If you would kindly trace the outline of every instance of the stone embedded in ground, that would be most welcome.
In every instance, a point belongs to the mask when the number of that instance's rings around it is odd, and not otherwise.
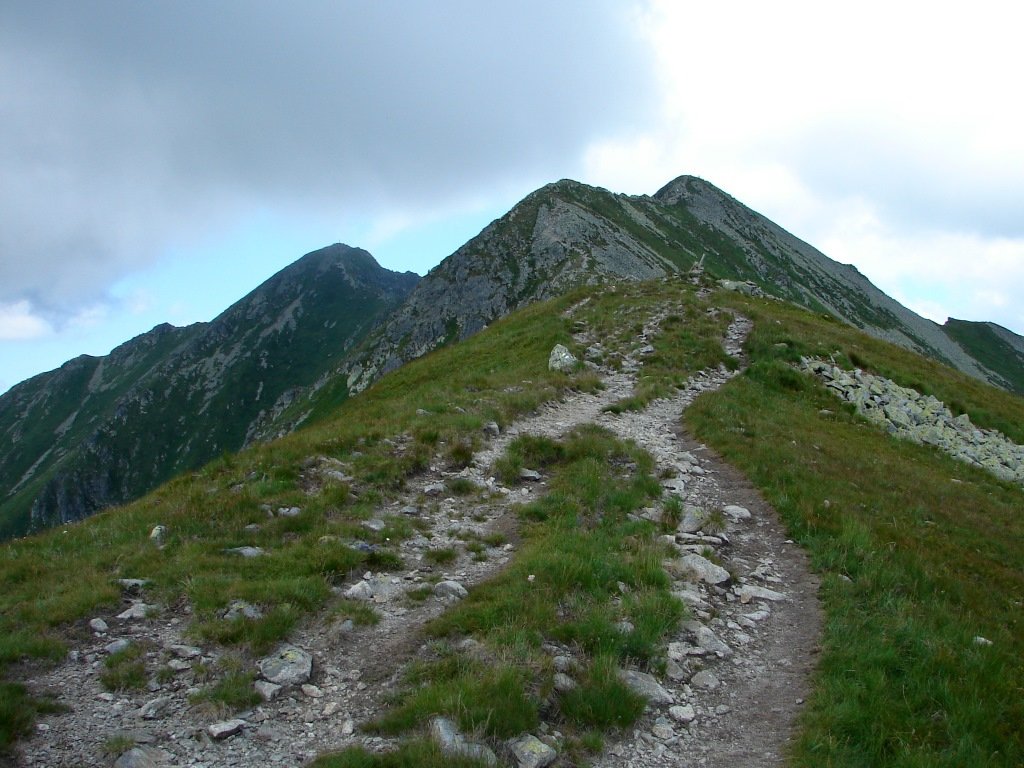
[[[224,620],[231,621],[241,617],[242,618],[253,620],[262,618],[262,611],[257,607],[245,601],[236,600],[231,602],[223,615]]]
[[[700,555],[691,553],[680,558],[679,565],[683,571],[690,574],[699,580],[712,585],[721,585],[726,583],[732,578],[728,571]]]
[[[724,642],[709,628],[705,626],[700,626],[695,633],[697,643],[699,647],[725,658],[732,656],[733,652],[731,648]]]
[[[306,683],[301,686],[302,693],[310,698],[317,699],[323,697],[323,692],[319,687],[312,684]]]
[[[135,595],[141,594],[143,588],[149,585],[150,581],[147,579],[125,578],[121,578],[117,580],[121,586],[123,591],[128,594]]]
[[[727,505],[723,508],[722,512],[735,520],[743,520],[751,518],[751,513],[744,507],[736,505]]]
[[[701,670],[692,677],[690,683],[692,686],[709,690],[716,690],[721,684],[718,678],[709,670]]]
[[[143,719],[158,719],[162,716],[172,701],[172,697],[168,696],[161,696],[147,702],[141,707],[139,713]]]
[[[114,763],[112,768],[162,768],[166,765],[163,752],[152,747],[136,746],[123,753]]]
[[[657,738],[663,741],[666,741],[673,738],[675,735],[674,729],[667,719],[659,717],[651,729],[652,734]]]
[[[312,656],[304,650],[292,645],[286,645],[273,655],[259,661],[258,666],[262,677],[269,682],[284,686],[300,685],[309,681],[312,669]]]
[[[364,527],[376,532],[383,531],[387,526],[386,522],[380,519],[374,518],[372,519],[364,521],[360,524]]]
[[[366,580],[362,580],[345,591],[344,596],[349,599],[368,601],[373,599],[374,595],[374,591],[371,585]]]
[[[549,370],[555,371],[566,372],[572,371],[578,365],[578,360],[563,344],[556,344],[551,351],[548,364]]]
[[[136,620],[146,618],[149,611],[156,607],[140,602],[134,604],[121,613],[117,615],[117,618],[123,620]]]
[[[277,510],[277,516],[282,517],[291,518],[299,516],[302,510],[298,507],[282,507]]]
[[[777,591],[753,585],[745,585],[739,589],[737,594],[742,604],[748,604],[752,599],[756,599],[774,601],[786,600],[786,595]]]
[[[243,546],[239,547],[229,548],[224,550],[225,553],[230,554],[237,555],[244,558],[254,558],[264,555],[264,551],[261,547],[249,546]]]
[[[645,698],[650,704],[662,705],[674,703],[674,698],[671,693],[662,686],[652,675],[634,670],[619,670],[619,679],[635,693]]]
[[[445,493],[447,489],[443,483],[432,483],[425,486],[423,490],[423,493],[428,496],[437,496]]]
[[[679,705],[670,707],[669,714],[672,718],[681,723],[687,724],[696,720],[696,714],[692,705]]]
[[[684,517],[676,528],[680,533],[691,534],[696,532],[702,529],[706,523],[710,515],[709,511],[693,505],[687,504],[684,507]]]
[[[162,525],[156,525],[151,531],[149,538],[158,548],[162,548],[164,546],[167,533],[167,528]]]
[[[445,717],[433,717],[430,722],[429,730],[431,738],[438,746],[442,753],[451,757],[464,757],[479,760],[490,766],[497,765],[497,759],[494,753],[484,745],[466,741],[453,722]]]
[[[553,677],[553,686],[555,690],[561,693],[565,693],[573,690],[578,686],[574,679],[562,672],[556,672]]]
[[[437,583],[434,588],[434,594],[439,597],[446,598],[455,598],[460,599],[467,596],[468,592],[464,586],[458,582],[453,580],[448,580]]]
[[[492,438],[497,438],[500,434],[500,427],[495,421],[485,423],[482,429],[485,435]]]
[[[128,648],[132,644],[129,640],[121,638],[113,641],[105,646],[104,647],[104,651],[109,654],[113,654],[118,653]]]
[[[170,645],[169,650],[177,657],[183,659],[192,659],[201,655],[202,651],[199,647],[180,644]]]
[[[247,723],[243,720],[239,719],[232,719],[211,724],[207,728],[208,735],[215,741],[223,740],[241,732]]]
[[[982,646],[992,646],[994,642],[982,636],[975,636],[972,641],[975,645]]]
[[[537,482],[541,480],[541,476],[540,473],[534,470],[526,468],[521,468],[519,474],[519,478],[526,481]]]
[[[508,746],[518,764],[519,768],[544,768],[554,762],[557,757],[557,752],[551,747],[529,733],[508,742]]]
[[[282,689],[282,686],[265,680],[257,680],[254,684],[254,689],[264,702],[271,702],[276,698]]]
[[[95,632],[104,633],[108,631],[109,627],[106,621],[101,618],[93,618],[89,623],[90,628]]]

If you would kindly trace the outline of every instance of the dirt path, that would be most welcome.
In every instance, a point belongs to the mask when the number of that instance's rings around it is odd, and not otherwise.
[[[110,622],[114,629],[91,639],[64,664],[33,682],[36,687],[75,692],[70,713],[42,717],[35,735],[24,742],[18,766],[112,765],[114,758],[103,751],[120,734],[140,744],[150,764],[201,767],[302,764],[322,752],[356,744],[379,750],[388,741],[363,735],[356,727],[381,711],[404,666],[422,651],[416,630],[447,607],[446,599],[410,600],[406,594],[441,578],[471,587],[501,569],[514,554],[514,544],[489,548],[481,562],[464,555],[448,566],[430,565],[429,549],[457,548],[461,542],[497,529],[512,530],[511,504],[544,493],[543,482],[510,491],[489,476],[490,468],[512,439],[521,434],[561,435],[579,424],[596,423],[645,447],[654,456],[667,490],[700,508],[743,507],[721,518],[728,524],[724,536],[679,533],[673,539],[681,554],[709,553],[732,573],[732,581],[714,587],[681,573],[675,586],[694,616],[671,640],[669,674],[663,682],[673,702],[651,707],[632,731],[610,741],[597,766],[758,766],[778,764],[804,696],[821,624],[815,584],[800,550],[786,541],[775,513],[736,472],[680,430],[681,411],[700,394],[722,385],[731,375],[723,369],[701,373],[674,398],[656,401],[642,411],[613,415],[601,409],[631,394],[641,357],[628,355],[622,372],[603,371],[604,389],[596,394],[576,394],[510,426],[483,449],[462,475],[491,490],[486,500],[447,497],[437,489],[445,474],[434,467],[380,514],[414,514],[427,522],[429,532],[402,543],[403,557],[412,567],[402,573],[364,574],[366,592],[381,621],[374,626],[358,627],[320,616],[293,635],[292,642],[313,655],[313,675],[308,684],[237,716],[245,722],[239,735],[213,742],[205,730],[217,716],[187,703],[199,682],[186,673],[141,694],[106,694],[97,681],[105,646],[117,637],[150,642],[154,659],[166,657],[171,646],[181,642],[187,617],[167,614],[136,622]],[[743,319],[733,322],[724,344],[736,356],[750,325]],[[658,325],[655,317],[635,342],[639,351]],[[717,653],[696,643],[710,634],[721,642]],[[164,699],[156,717],[146,716],[146,706]],[[218,651],[201,651],[208,664],[217,662]],[[770,590],[753,597],[750,587]]]

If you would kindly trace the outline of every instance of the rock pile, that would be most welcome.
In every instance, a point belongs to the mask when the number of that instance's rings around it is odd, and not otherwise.
[[[1024,446],[1015,444],[998,431],[976,428],[966,413],[955,417],[946,405],[931,395],[923,395],[915,390],[903,387],[888,379],[859,370],[845,371],[823,360],[803,359],[800,368],[819,377],[838,397],[853,404],[861,415],[884,428],[892,435],[920,444],[932,445],[960,460],[986,470],[1003,479],[1024,483]]]

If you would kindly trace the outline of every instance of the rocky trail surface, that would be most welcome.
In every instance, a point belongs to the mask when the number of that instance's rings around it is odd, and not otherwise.
[[[418,629],[514,558],[516,525],[512,505],[545,493],[545,478],[538,472],[514,489],[504,488],[491,475],[493,464],[515,437],[526,434],[559,437],[580,424],[596,423],[651,452],[666,491],[682,499],[684,515],[675,533],[667,537],[679,555],[667,563],[677,595],[687,604],[691,616],[669,640],[667,673],[661,681],[636,670],[623,670],[624,680],[651,699],[646,713],[632,728],[609,738],[597,766],[759,766],[779,764],[807,689],[821,626],[816,580],[810,575],[804,553],[788,541],[775,513],[742,476],[681,430],[681,413],[699,394],[716,389],[735,374],[721,368],[698,373],[673,397],[654,401],[643,410],[612,414],[603,409],[631,394],[659,317],[651,318],[618,371],[600,369],[604,387],[595,394],[577,393],[499,431],[491,425],[489,441],[467,469],[453,475],[436,466],[411,481],[405,493],[379,512],[418,518],[423,533],[401,543],[405,571],[367,574],[339,592],[372,606],[380,620],[364,627],[324,614],[294,631],[289,644],[260,662],[257,686],[264,702],[231,718],[189,700],[201,687],[200,669],[219,663],[223,650],[195,647],[184,635],[189,617],[180,610],[146,608],[144,592],[134,596],[119,616],[97,616],[91,623],[91,636],[60,665],[29,682],[36,691],[56,691],[71,710],[41,717],[35,733],[22,743],[15,765],[221,768],[257,765],[300,766],[322,753],[354,745],[385,750],[392,741],[364,734],[358,727],[379,714],[399,684],[402,670],[424,650]],[[125,642],[143,647],[148,660],[168,671],[141,692],[109,693],[99,682],[105,656]],[[546,765],[558,755],[559,735],[554,726],[543,725],[536,734],[543,756],[517,759],[519,765]],[[737,317],[722,340],[728,353],[738,358],[750,321]],[[459,475],[488,491],[468,497],[451,495],[447,482]],[[466,541],[497,542],[495,531],[506,536],[475,558],[459,546]],[[441,566],[430,550],[460,551],[456,560]],[[583,331],[576,340],[592,344]],[[240,603],[236,611],[258,610]]]

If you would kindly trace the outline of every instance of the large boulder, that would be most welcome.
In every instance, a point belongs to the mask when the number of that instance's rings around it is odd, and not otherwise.
[[[269,682],[285,687],[300,685],[309,681],[312,670],[312,655],[306,651],[293,645],[285,645],[276,653],[259,661],[258,666],[262,677]]]
[[[563,344],[556,344],[549,355],[549,370],[564,372],[569,372],[575,369],[579,361]]]

